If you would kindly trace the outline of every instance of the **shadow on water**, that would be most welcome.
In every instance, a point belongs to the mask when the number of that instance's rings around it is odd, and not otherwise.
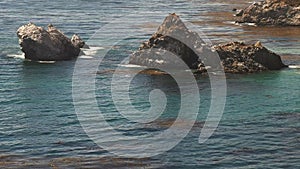
[[[148,158],[135,159],[129,158],[121,158],[112,156],[104,157],[70,157],[54,158],[50,160],[49,159],[31,158],[27,159],[21,156],[7,155],[0,155],[0,168],[7,168],[16,169],[20,168],[24,169],[39,168],[45,168],[58,169],[65,168],[63,169],[80,168],[88,168],[92,169],[105,168],[117,168],[121,169],[130,168],[156,168],[161,166],[158,161],[152,160]]]

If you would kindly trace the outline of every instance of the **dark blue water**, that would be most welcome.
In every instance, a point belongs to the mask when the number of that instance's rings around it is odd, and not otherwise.
[[[154,32],[159,24],[168,13],[176,12],[185,20],[195,23],[202,32],[213,42],[224,42],[232,40],[255,41],[260,40],[269,48],[278,53],[283,55],[284,62],[289,64],[300,65],[300,53],[299,28],[291,27],[282,28],[278,27],[257,28],[246,26],[235,25],[229,22],[230,10],[234,7],[247,5],[246,1],[179,1],[102,1],[84,0],[43,2],[37,1],[0,1],[0,111],[0,168],[160,168],[298,168],[300,164],[300,87],[300,69],[292,69],[245,75],[227,75],[227,89],[226,104],[222,118],[217,129],[210,139],[202,144],[198,144],[198,138],[209,109],[211,96],[211,91],[208,77],[204,75],[197,75],[196,79],[201,97],[199,113],[195,125],[188,135],[174,148],[160,155],[142,159],[120,158],[106,151],[93,142],[83,130],[76,115],[72,94],[72,83],[75,61],[48,63],[38,63],[26,61],[20,58],[21,52],[18,45],[18,40],[15,33],[18,27],[30,21],[42,26],[52,23],[69,36],[76,32],[87,41],[99,29],[113,20],[130,14],[134,15],[151,14],[151,18],[145,18],[145,23],[137,23],[137,27],[141,28],[146,34],[121,40],[106,56],[99,67],[96,77],[96,98],[99,108],[111,125],[117,128],[125,134],[138,136],[164,130],[176,119],[181,99],[179,90],[173,78],[165,75],[155,75],[141,74],[135,77],[130,86],[130,95],[133,106],[138,110],[145,111],[149,109],[150,105],[148,101],[150,91],[157,88],[165,92],[168,99],[167,107],[158,121],[150,125],[142,126],[133,124],[121,117],[116,108],[112,99],[110,86],[113,71],[128,54],[133,51]],[[97,51],[108,47],[99,45],[86,52],[96,54],[85,58],[97,61]],[[135,68],[125,67],[123,72],[118,72],[127,77]],[[83,90],[83,97],[85,92],[91,92]]]

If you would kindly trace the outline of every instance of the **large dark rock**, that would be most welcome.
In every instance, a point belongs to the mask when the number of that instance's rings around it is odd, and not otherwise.
[[[165,57],[164,50],[171,52],[182,59],[190,69],[197,69],[200,62],[197,54],[189,47],[191,44],[200,46],[202,42],[200,38],[196,33],[189,31],[185,25],[181,20],[176,14],[170,14],[159,27],[156,33],[154,33],[150,39],[146,42],[145,42],[140,46],[139,50],[134,53],[130,58],[129,64],[134,64],[152,67],[170,66],[175,67],[177,66],[176,60]],[[162,53],[158,55],[150,54],[155,50]],[[184,39],[188,39],[188,42],[182,42],[186,40]]]
[[[176,60],[169,58],[169,55],[165,54],[164,50],[171,52],[184,61],[189,68],[198,70],[201,73],[207,71],[207,68],[214,69],[218,69],[218,65],[222,66],[226,73],[251,73],[269,70],[277,70],[286,67],[282,62],[280,56],[263,47],[260,42],[251,45],[247,45],[241,42],[232,42],[222,45],[213,46],[212,48],[206,45],[196,33],[189,30],[187,28],[177,15],[173,14],[167,16],[163,23],[147,42],[143,43],[139,49],[131,55],[129,63],[134,64],[157,68],[161,68],[164,66],[169,66],[176,69]],[[220,57],[218,60],[214,59],[216,55]],[[217,61],[219,63],[213,63]]]
[[[230,42],[230,43],[214,46],[215,49],[218,53],[220,57],[223,66],[226,73],[251,73],[264,71],[269,70],[279,70],[287,66],[282,63],[280,56],[270,51],[262,46],[260,42],[253,44],[248,45],[242,42]]]
[[[241,16],[238,20],[237,22],[242,23],[254,23],[258,25],[283,25],[300,26],[300,1],[298,0],[266,0],[262,2],[255,2],[248,7],[238,12],[236,16]]]
[[[30,23],[22,26],[17,30],[17,34],[19,38],[19,42],[21,49],[25,54],[25,58],[28,59],[38,61],[49,61],[70,60],[76,58],[80,52],[80,48],[84,46],[84,43],[77,34],[73,36],[72,41],[61,32],[52,25],[48,25],[48,31],[41,27],[39,27],[32,23]]]

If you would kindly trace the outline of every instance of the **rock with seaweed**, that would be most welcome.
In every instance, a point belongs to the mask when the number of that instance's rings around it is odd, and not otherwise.
[[[275,53],[271,51],[266,48],[258,41],[257,43],[253,44],[246,44],[242,42],[231,42],[214,46],[215,49],[218,53],[225,71],[227,73],[252,73],[264,71],[269,70],[279,70],[287,66],[282,63],[281,57]]]
[[[246,8],[241,10],[237,10],[237,12],[236,16],[238,16],[239,17],[236,22],[241,23],[254,23],[257,25],[270,25],[291,26],[300,26],[300,1],[298,0],[264,0],[266,1],[259,2],[255,2]]]

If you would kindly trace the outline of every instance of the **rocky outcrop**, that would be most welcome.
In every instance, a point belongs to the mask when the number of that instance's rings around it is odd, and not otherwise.
[[[60,31],[52,25],[48,25],[48,31],[41,27],[39,27],[32,23],[21,26],[17,31],[18,39],[19,37],[19,42],[21,49],[25,54],[25,58],[36,61],[52,61],[69,60],[73,59],[77,57],[81,51],[80,48],[84,46],[85,44],[78,35],[74,35],[71,40],[67,37]]]
[[[79,36],[80,35],[74,34],[71,39],[71,43],[76,47],[81,48],[89,48],[85,43]]]
[[[230,43],[214,46],[215,49],[218,53],[225,71],[227,73],[251,73],[264,71],[269,70],[279,70],[287,66],[282,63],[280,56],[270,51],[262,46],[260,42],[253,44],[248,45],[242,42],[230,42]]]
[[[201,39],[198,34],[189,30],[188,29],[176,14],[172,14],[165,18],[163,23],[147,42],[144,42],[139,49],[131,55],[129,63],[134,64],[151,67],[159,68],[166,66],[176,67],[176,60],[168,58],[168,55],[164,55],[164,50],[171,52],[184,61],[189,68],[197,70],[201,73],[206,72],[208,68],[212,68],[212,62],[208,62],[216,51],[220,58],[221,63],[215,64],[216,65],[221,65],[226,73],[251,73],[269,70],[278,70],[286,67],[282,62],[280,56],[263,47],[259,41],[255,44],[247,45],[241,42],[231,42],[226,44],[209,47]],[[151,54],[153,50],[160,54],[155,55]]]
[[[170,65],[175,68],[177,64],[176,61],[167,57],[163,54],[164,50],[171,52],[182,59],[190,69],[197,69],[200,62],[197,54],[192,50],[194,49],[189,48],[190,44],[196,45],[200,45],[203,43],[197,34],[188,30],[186,26],[176,14],[170,14],[159,27],[156,33],[154,33],[150,39],[146,42],[145,42],[140,46],[139,50],[134,53],[130,58],[129,63],[151,67],[160,67],[164,65]],[[158,50],[156,51],[162,53],[159,55],[153,55],[150,53],[154,50]],[[188,40],[188,42],[184,43],[184,39]]]
[[[298,0],[266,0],[262,2],[255,2],[248,7],[242,10],[238,10],[236,16],[240,16],[240,18],[236,21],[239,23],[254,23],[258,25],[281,25],[300,26],[300,1]]]

